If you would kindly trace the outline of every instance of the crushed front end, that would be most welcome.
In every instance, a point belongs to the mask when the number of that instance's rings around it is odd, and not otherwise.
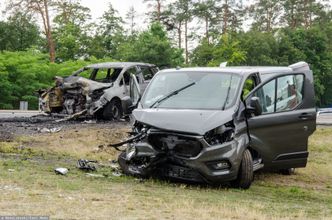
[[[158,177],[183,181],[213,183],[219,183],[236,179],[240,163],[238,155],[242,153],[241,150],[248,141],[246,135],[235,136],[234,125],[230,122],[208,132],[204,135],[199,135],[187,133],[167,131],[147,126],[137,123],[134,126],[134,138],[129,139],[125,152],[121,153],[119,157],[119,163],[124,173],[142,177]]]

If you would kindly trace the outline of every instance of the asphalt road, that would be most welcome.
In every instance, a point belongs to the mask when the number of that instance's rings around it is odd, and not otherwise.
[[[332,112],[328,113],[319,114],[316,121],[317,121],[317,124],[322,125],[332,125]]]
[[[40,114],[40,112],[38,111],[28,111],[12,110],[0,110],[0,118],[6,118],[23,117],[29,117]]]
[[[41,112],[37,111],[29,111],[11,110],[0,110],[0,118],[6,118],[25,117],[29,117],[41,114]],[[317,124],[322,125],[332,125],[332,112],[328,113],[324,113],[320,114],[317,118]]]

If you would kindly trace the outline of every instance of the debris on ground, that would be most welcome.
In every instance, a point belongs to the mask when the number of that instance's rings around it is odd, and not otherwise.
[[[104,178],[105,176],[101,174],[100,174],[86,173],[86,176],[89,177],[93,177]]]
[[[22,191],[22,188],[14,185],[0,185],[0,191],[3,191],[1,190],[6,191]]]
[[[14,136],[12,132],[5,131],[1,131],[0,136],[0,141],[10,142],[11,141],[14,139]]]
[[[62,129],[62,127],[55,127],[50,129],[45,127],[46,128],[37,128],[38,132],[43,133],[56,133],[61,131]]]
[[[122,173],[118,171],[114,171],[116,172],[112,172],[112,175],[118,177],[122,176]]]
[[[81,123],[84,124],[95,124],[98,122],[95,120],[85,120]]]
[[[66,175],[67,174],[69,170],[67,168],[63,168],[59,167],[61,168],[57,168],[54,170],[56,174]]]
[[[85,171],[96,171],[96,166],[95,166],[97,162],[98,161],[92,160],[79,159],[77,163],[77,168]]]
[[[67,121],[73,119],[75,119],[84,114],[88,111],[86,110],[87,109],[83,110],[67,117],[62,119],[56,120],[54,121],[57,122],[62,122]]]

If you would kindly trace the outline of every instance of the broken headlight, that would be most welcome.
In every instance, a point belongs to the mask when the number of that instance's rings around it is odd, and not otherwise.
[[[209,131],[204,135],[204,139],[206,140],[208,144],[213,145],[221,144],[233,140],[234,136],[234,126],[232,122],[229,122]]]

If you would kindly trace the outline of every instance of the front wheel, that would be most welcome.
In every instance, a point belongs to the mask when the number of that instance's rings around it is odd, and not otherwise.
[[[119,100],[115,99],[112,100],[106,105],[103,111],[103,118],[106,120],[113,120],[111,119],[119,120],[122,116],[123,113],[121,103]]]
[[[232,182],[232,186],[237,188],[248,189],[250,186],[253,180],[253,161],[252,156],[249,150],[247,149],[246,149],[243,154],[240,167],[238,174],[237,179]]]

